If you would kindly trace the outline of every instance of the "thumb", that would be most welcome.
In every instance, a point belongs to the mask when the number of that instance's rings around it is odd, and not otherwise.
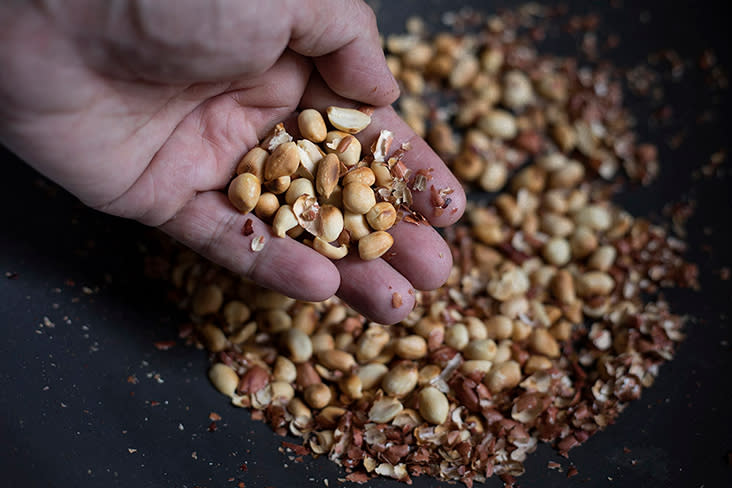
[[[294,8],[295,15],[289,47],[300,54],[314,58],[315,64],[321,76],[331,90],[342,97],[378,106],[391,104],[399,97],[399,89],[397,83],[386,65],[384,54],[380,44],[376,18],[372,9],[361,0],[314,0],[307,3],[307,8]]]

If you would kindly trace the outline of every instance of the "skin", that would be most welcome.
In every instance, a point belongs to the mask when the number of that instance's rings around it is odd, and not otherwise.
[[[445,282],[452,263],[448,247],[432,227],[401,223],[391,232],[398,240],[388,258],[365,263],[351,256],[334,263],[294,240],[274,238],[269,226],[251,214],[241,215],[228,202],[223,192],[239,159],[277,124],[299,108],[312,107],[374,105],[373,124],[359,137],[367,148],[383,127],[395,132],[395,146],[408,140],[412,146],[404,161],[411,169],[431,168],[435,189],[453,188],[450,205],[436,216],[427,191],[414,193],[414,207],[437,226],[453,224],[464,211],[465,197],[459,184],[440,160],[388,106],[398,97],[398,87],[385,64],[373,11],[357,0],[270,1],[204,0],[150,1],[119,0],[5,1],[0,8],[0,141],[40,172],[56,182],[94,209],[157,227],[208,258],[260,284],[299,299],[317,301],[337,293],[355,309],[377,322],[394,323],[405,317],[414,305],[413,289],[433,289]],[[251,251],[251,239],[264,235],[266,244],[260,252]],[[253,221],[254,234],[244,237],[241,231],[247,218]]]

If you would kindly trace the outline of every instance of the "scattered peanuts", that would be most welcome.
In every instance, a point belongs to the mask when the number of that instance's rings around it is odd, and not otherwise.
[[[609,200],[613,189],[604,183],[623,168],[632,180],[649,182],[633,150],[621,150],[622,105],[609,95],[617,88],[604,70],[582,73],[559,58],[548,58],[539,65],[530,43],[512,43],[522,15],[538,18],[536,13],[488,17],[481,35],[442,33],[428,39],[422,31],[387,37],[388,64],[405,89],[400,103],[403,117],[419,134],[426,135],[464,183],[498,194],[493,203],[475,202],[460,224],[444,230],[456,263],[446,285],[432,292],[414,292],[415,307],[402,323],[391,325],[372,323],[334,297],[319,303],[300,302],[260,288],[181,248],[173,261],[171,280],[180,303],[191,315],[195,333],[188,339],[214,352],[209,377],[215,388],[230,397],[235,406],[252,408],[280,434],[298,435],[313,453],[326,456],[365,479],[382,474],[405,481],[422,474],[473,484],[495,474],[509,482],[523,473],[523,462],[540,441],[554,443],[563,454],[605,427],[656,378],[659,365],[672,357],[684,323],[661,299],[649,299],[663,283],[696,287],[695,268],[680,257],[685,245],[643,219],[632,217]],[[236,170],[247,191],[233,190],[237,208],[253,210],[281,237],[301,232],[318,252],[338,260],[357,247],[361,259],[377,259],[394,244],[388,231],[399,218],[400,207],[411,202],[398,156],[389,157],[394,135],[383,130],[371,146],[363,147],[354,136],[371,122],[366,111],[333,107],[323,114],[305,109],[297,119],[302,140],[295,141],[280,127],[243,157]],[[436,88],[457,91],[460,100],[452,118],[432,118],[421,94]],[[598,140],[569,102],[579,94],[613,109],[598,115],[605,131]],[[404,297],[393,291],[390,305],[401,308]],[[261,195],[254,201],[253,181],[259,181]],[[592,89],[602,80],[607,96]]]
[[[368,109],[356,109],[331,106],[326,111],[328,121],[335,129],[330,131],[322,114],[314,109],[304,109],[297,117],[298,130],[303,138],[295,142],[280,123],[260,144],[248,151],[237,166],[236,177],[229,183],[228,196],[233,206],[242,213],[254,212],[261,219],[271,225],[275,236],[297,238],[328,258],[335,260],[344,258],[352,247],[358,247],[358,254],[365,260],[377,259],[393,245],[393,239],[387,232],[400,218],[400,210],[416,215],[410,208],[412,199],[411,192],[425,190],[409,186],[410,171],[400,161],[406,149],[401,149],[389,157],[393,134],[387,130],[382,131],[367,152],[362,153],[362,144],[353,136],[364,130],[372,121]],[[252,241],[252,251],[260,250],[265,244],[262,235],[257,242]]]

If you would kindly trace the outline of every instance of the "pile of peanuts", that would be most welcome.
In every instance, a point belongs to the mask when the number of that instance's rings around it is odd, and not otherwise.
[[[461,180],[497,194],[492,204],[473,202],[462,223],[444,230],[455,262],[447,283],[437,291],[416,293],[417,305],[405,320],[393,326],[371,322],[334,297],[319,303],[301,302],[252,284],[184,249],[177,252],[170,277],[179,306],[190,313],[190,322],[181,328],[181,336],[211,352],[210,381],[234,406],[251,408],[253,418],[267,421],[278,434],[298,436],[313,455],[325,455],[348,471],[345,480],[363,482],[378,475],[406,481],[423,474],[472,485],[496,474],[509,484],[524,471],[523,462],[540,441],[552,443],[564,454],[613,422],[626,405],[652,384],[662,362],[672,359],[684,322],[660,299],[650,299],[660,286],[696,286],[696,270],[680,257],[685,245],[643,219],[637,219],[609,201],[614,188],[606,182],[622,164],[629,178],[645,182],[654,172],[656,152],[636,145],[616,87],[603,69],[582,71],[570,59],[538,58],[530,43],[518,36],[519,25],[537,26],[535,11],[489,17],[480,35],[441,33],[429,41],[419,21],[408,23],[409,34],[387,39],[388,62],[406,90],[401,105],[405,119],[445,157]],[[292,142],[281,127],[243,158],[229,191],[232,202],[241,212],[253,211],[280,235],[311,234],[313,248],[337,260],[344,246],[388,230],[401,203],[390,197],[405,168],[383,160],[388,133],[372,147],[373,161],[364,160],[358,141],[349,133],[364,124],[341,123],[328,114],[335,131],[328,132],[321,114],[305,110],[298,121],[303,140]],[[442,91],[459,102],[427,110],[429,89]],[[307,217],[317,201],[319,220]],[[355,119],[366,121],[368,114],[348,112]],[[361,258],[377,257],[384,244]],[[378,200],[392,204],[375,211]]]
[[[417,306],[403,322],[391,326],[370,322],[335,297],[319,303],[300,302],[246,281],[188,251],[181,251],[171,272],[180,305],[190,312],[191,321],[182,334],[209,351],[213,362],[208,378],[235,406],[252,408],[253,417],[267,421],[278,434],[301,436],[311,453],[328,456],[349,470],[346,480],[363,481],[378,474],[402,480],[421,474],[471,483],[496,474],[509,481],[523,472],[523,461],[539,441],[554,442],[564,453],[613,421],[626,404],[652,383],[662,362],[672,357],[675,343],[681,340],[682,318],[670,314],[663,302],[648,302],[642,298],[662,283],[694,284],[694,272],[679,256],[683,245],[641,219],[636,219],[609,202],[607,193],[580,179],[568,183],[553,176],[565,166],[547,169],[537,162],[515,175],[507,191],[499,195],[494,206],[475,205],[467,211],[469,224],[446,229],[455,264],[447,283],[436,292],[417,292]]]
[[[314,109],[305,109],[297,116],[298,131],[303,138],[295,142],[280,123],[260,145],[247,152],[236,168],[236,176],[229,184],[228,197],[234,207],[244,214],[251,212],[271,225],[276,236],[298,238],[326,257],[336,260],[347,256],[351,245],[357,245],[360,259],[373,260],[383,255],[393,244],[393,237],[387,232],[397,221],[399,206],[411,204],[411,191],[406,185],[407,170],[399,158],[399,152],[387,159],[393,140],[393,133],[383,129],[368,152],[362,152],[362,145],[355,136],[371,123],[370,111],[330,106],[325,112],[333,130],[328,130],[323,114]]]

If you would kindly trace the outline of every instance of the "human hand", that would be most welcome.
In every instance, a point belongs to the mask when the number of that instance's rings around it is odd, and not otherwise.
[[[257,2],[192,0],[168,2],[74,0],[63,2],[48,1],[38,6],[10,0],[0,8],[0,140],[23,159],[95,209],[156,226],[203,255],[261,285],[303,300],[323,300],[336,292],[354,308],[376,322],[391,323],[403,319],[415,303],[411,288],[431,289],[443,284],[452,265],[450,250],[434,228],[401,223],[394,228],[393,258],[366,262],[351,256],[334,263],[295,240],[275,238],[267,225],[252,215],[241,215],[233,209],[222,192],[242,155],[275,125],[298,108],[363,103],[377,106],[370,129],[358,137],[369,144],[380,127],[394,131],[396,143],[410,141],[413,148],[403,160],[413,169],[433,168],[433,186],[454,189],[450,206],[440,215],[435,215],[428,191],[415,193],[414,207],[436,225],[448,225],[461,216],[466,201],[460,186],[437,156],[386,106],[398,96],[397,87],[385,64],[372,11],[360,1],[319,0],[305,3],[283,0]],[[256,235],[269,236],[261,252],[251,252],[250,241]],[[243,237],[241,229],[248,218],[252,218],[255,234]],[[392,293],[402,296],[402,306],[393,307]]]

